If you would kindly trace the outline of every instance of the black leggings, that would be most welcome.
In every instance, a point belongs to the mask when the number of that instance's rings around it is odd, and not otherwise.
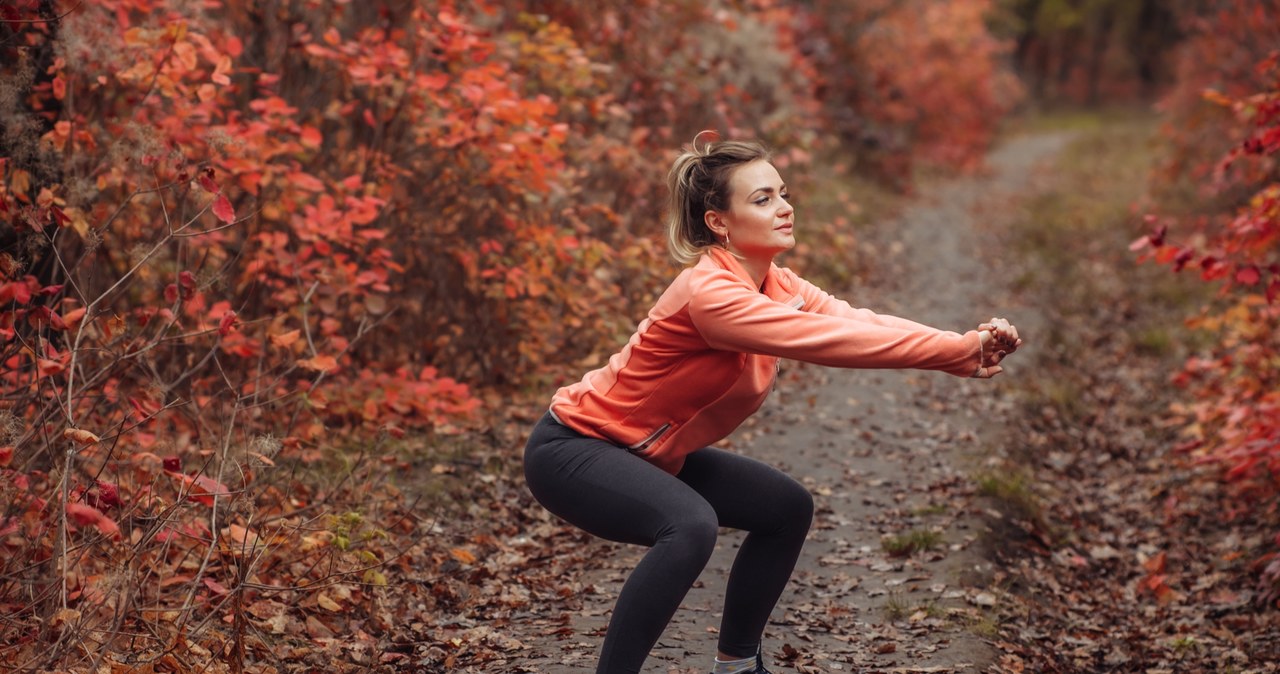
[[[547,510],[590,533],[609,540],[652,547],[624,584],[611,617],[596,674],[639,673],[642,664],[711,555],[720,525],[749,532],[737,555],[728,580],[718,650],[739,659],[756,654],[766,622],[792,572],[812,520],[813,498],[798,482],[764,463],[710,447],[690,453],[681,472],[674,477],[619,446],[584,436],[545,415],[536,425],[525,450],[525,476],[532,494]]]

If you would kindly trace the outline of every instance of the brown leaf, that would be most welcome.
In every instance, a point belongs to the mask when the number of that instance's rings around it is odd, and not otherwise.
[[[284,348],[288,348],[298,341],[301,335],[300,328],[280,334],[276,334],[270,335],[270,340],[273,345]]]
[[[62,438],[71,440],[83,446],[89,446],[97,443],[101,440],[99,436],[89,431],[76,428],[69,428],[64,430]]]
[[[309,615],[306,619],[305,624],[306,631],[309,636],[315,639],[331,639],[335,635],[334,631],[313,615]]]
[[[317,604],[324,609],[333,612],[341,612],[343,607],[324,593],[320,593],[317,597]]]

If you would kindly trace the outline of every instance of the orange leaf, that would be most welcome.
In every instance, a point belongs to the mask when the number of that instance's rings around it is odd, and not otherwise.
[[[285,333],[277,335],[271,335],[270,339],[273,345],[284,348],[292,346],[299,338],[301,334],[300,330],[296,329]]]
[[[462,548],[455,548],[450,551],[453,557],[464,564],[474,564],[477,560],[474,554]]]
[[[82,307],[73,310],[65,314],[62,318],[68,327],[75,327],[84,316],[86,312],[86,308]]]
[[[211,79],[214,83],[225,86],[230,84],[230,80],[227,74],[230,72],[232,63],[229,56],[223,54],[219,59],[214,72],[211,76]]]
[[[251,452],[248,454],[258,461],[267,466],[272,467],[276,465],[274,461],[266,455],[259,453],[255,452]]]
[[[253,548],[257,543],[259,538],[257,534],[243,526],[235,524],[230,524],[223,532],[224,537],[231,541],[238,548]]]
[[[319,355],[312,358],[299,361],[299,365],[305,368],[322,372],[327,372],[336,369],[338,365],[335,357],[328,355]]]
[[[323,139],[321,133],[313,126],[307,125],[302,128],[300,136],[301,144],[305,147],[311,149],[319,149]]]

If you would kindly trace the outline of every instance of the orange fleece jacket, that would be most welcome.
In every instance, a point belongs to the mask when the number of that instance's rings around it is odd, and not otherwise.
[[[580,382],[561,388],[553,397],[550,410],[559,421],[583,434],[623,446],[671,474],[679,473],[687,454],[723,439],[759,408],[773,385],[779,357],[844,368],[909,368],[937,370],[968,378],[980,368],[981,345],[977,330],[961,334],[940,330],[904,319],[854,308],[783,268],[773,265],[759,290],[738,259],[721,249],[709,249],[696,264],[678,275],[638,327],[626,345],[602,367],[586,374]]]

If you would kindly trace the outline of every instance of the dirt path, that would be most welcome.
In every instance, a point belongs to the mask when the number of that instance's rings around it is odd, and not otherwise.
[[[982,672],[994,656],[981,635],[994,627],[987,613],[995,595],[985,591],[994,574],[984,552],[980,506],[974,500],[974,458],[984,435],[984,418],[1000,401],[1000,381],[971,381],[931,372],[845,371],[787,363],[779,389],[763,409],[728,441],[733,448],[779,466],[804,482],[814,494],[819,510],[801,561],[765,635],[765,650],[775,672]],[[878,248],[885,252],[868,287],[841,294],[852,303],[949,329],[966,330],[994,314],[1007,315],[1020,325],[1037,322],[1027,308],[1008,304],[997,268],[999,219],[1009,197],[1029,188],[1031,175],[1066,144],[1066,135],[1033,135],[1011,139],[992,153],[987,174],[930,185],[899,220],[883,228]],[[618,588],[642,550],[595,541],[601,566],[586,573],[579,610],[569,620],[572,634],[507,664],[504,672],[588,672]],[[726,531],[713,558],[654,651],[647,672],[707,672],[714,650],[725,578],[743,534]],[[888,555],[881,539],[912,536],[933,549],[904,556]],[[514,636],[527,645],[545,640],[532,633]]]

